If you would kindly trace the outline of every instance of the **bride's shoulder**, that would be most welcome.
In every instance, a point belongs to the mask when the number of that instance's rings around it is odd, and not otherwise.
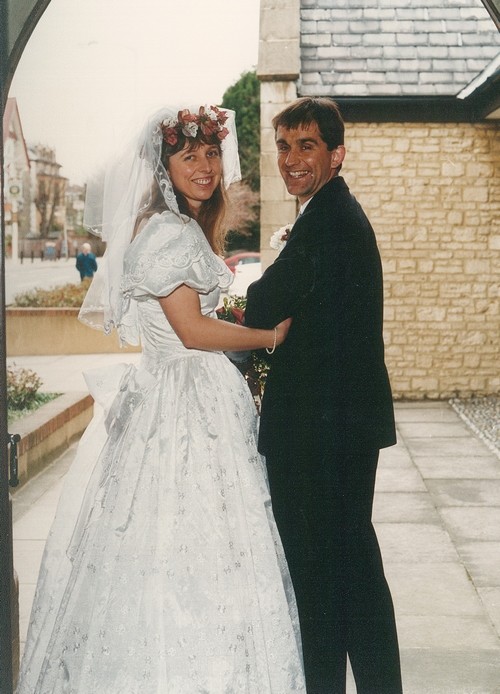
[[[127,250],[125,256],[121,288],[124,293],[133,291],[137,297],[140,293],[155,296],[165,296],[181,284],[186,284],[205,294],[219,285],[229,285],[223,273],[231,274],[223,262],[218,259],[212,251],[203,231],[195,221],[187,217],[181,217],[170,212],[163,212],[154,215],[147,221]]]
[[[205,237],[197,222],[184,215],[180,216],[169,211],[163,211],[155,214],[141,223],[130,248],[131,253],[146,252],[152,252],[175,247],[189,246],[194,243],[203,245]]]
[[[125,259],[126,272],[138,266],[159,264],[178,265],[183,266],[198,260],[201,256],[212,255],[210,247],[202,230],[195,221],[185,216],[180,217],[169,211],[164,211],[153,215],[144,223],[126,252]]]

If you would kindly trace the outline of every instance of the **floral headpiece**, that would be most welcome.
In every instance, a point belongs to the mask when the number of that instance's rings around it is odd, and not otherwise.
[[[199,128],[206,137],[214,135],[221,141],[229,134],[229,130],[224,126],[228,118],[227,112],[220,109],[214,106],[207,107],[201,106],[198,114],[193,114],[188,109],[184,109],[178,112],[177,121],[173,118],[169,118],[162,121],[161,126],[164,141],[171,146],[175,146],[181,134],[187,137],[196,138]]]

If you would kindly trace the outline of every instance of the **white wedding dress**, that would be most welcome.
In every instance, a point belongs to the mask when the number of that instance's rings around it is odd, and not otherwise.
[[[17,694],[288,694],[305,691],[296,608],[291,584],[272,513],[264,462],[256,450],[256,409],[244,379],[223,353],[186,349],[168,323],[155,296],[165,296],[183,283],[198,290],[203,313],[214,317],[220,289],[229,286],[231,275],[222,261],[214,255],[198,225],[166,212],[154,216],[127,250],[122,288],[124,302],[137,309],[143,348],[141,367],[124,365],[86,375],[92,394],[103,407],[84,434],[67,480],[43,558]]]

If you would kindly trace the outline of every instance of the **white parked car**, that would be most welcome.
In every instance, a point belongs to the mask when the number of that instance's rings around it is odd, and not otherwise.
[[[250,284],[260,278],[262,274],[262,267],[260,262],[254,262],[250,263],[241,263],[235,266],[234,280],[228,291],[229,296],[239,296],[246,297],[247,289]]]

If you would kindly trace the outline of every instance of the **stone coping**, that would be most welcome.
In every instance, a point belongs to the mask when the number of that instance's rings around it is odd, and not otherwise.
[[[45,316],[61,316],[66,315],[77,318],[80,310],[78,307],[24,307],[10,306],[6,309],[10,317],[11,316],[38,316],[42,310]]]
[[[63,394],[41,407],[33,413],[13,422],[9,426],[9,433],[21,435],[21,439],[18,445],[18,456],[19,486],[24,484],[59,455],[66,450],[73,441],[80,437],[93,416],[93,398],[89,394],[80,392],[73,392]],[[15,491],[16,487],[10,490]]]

